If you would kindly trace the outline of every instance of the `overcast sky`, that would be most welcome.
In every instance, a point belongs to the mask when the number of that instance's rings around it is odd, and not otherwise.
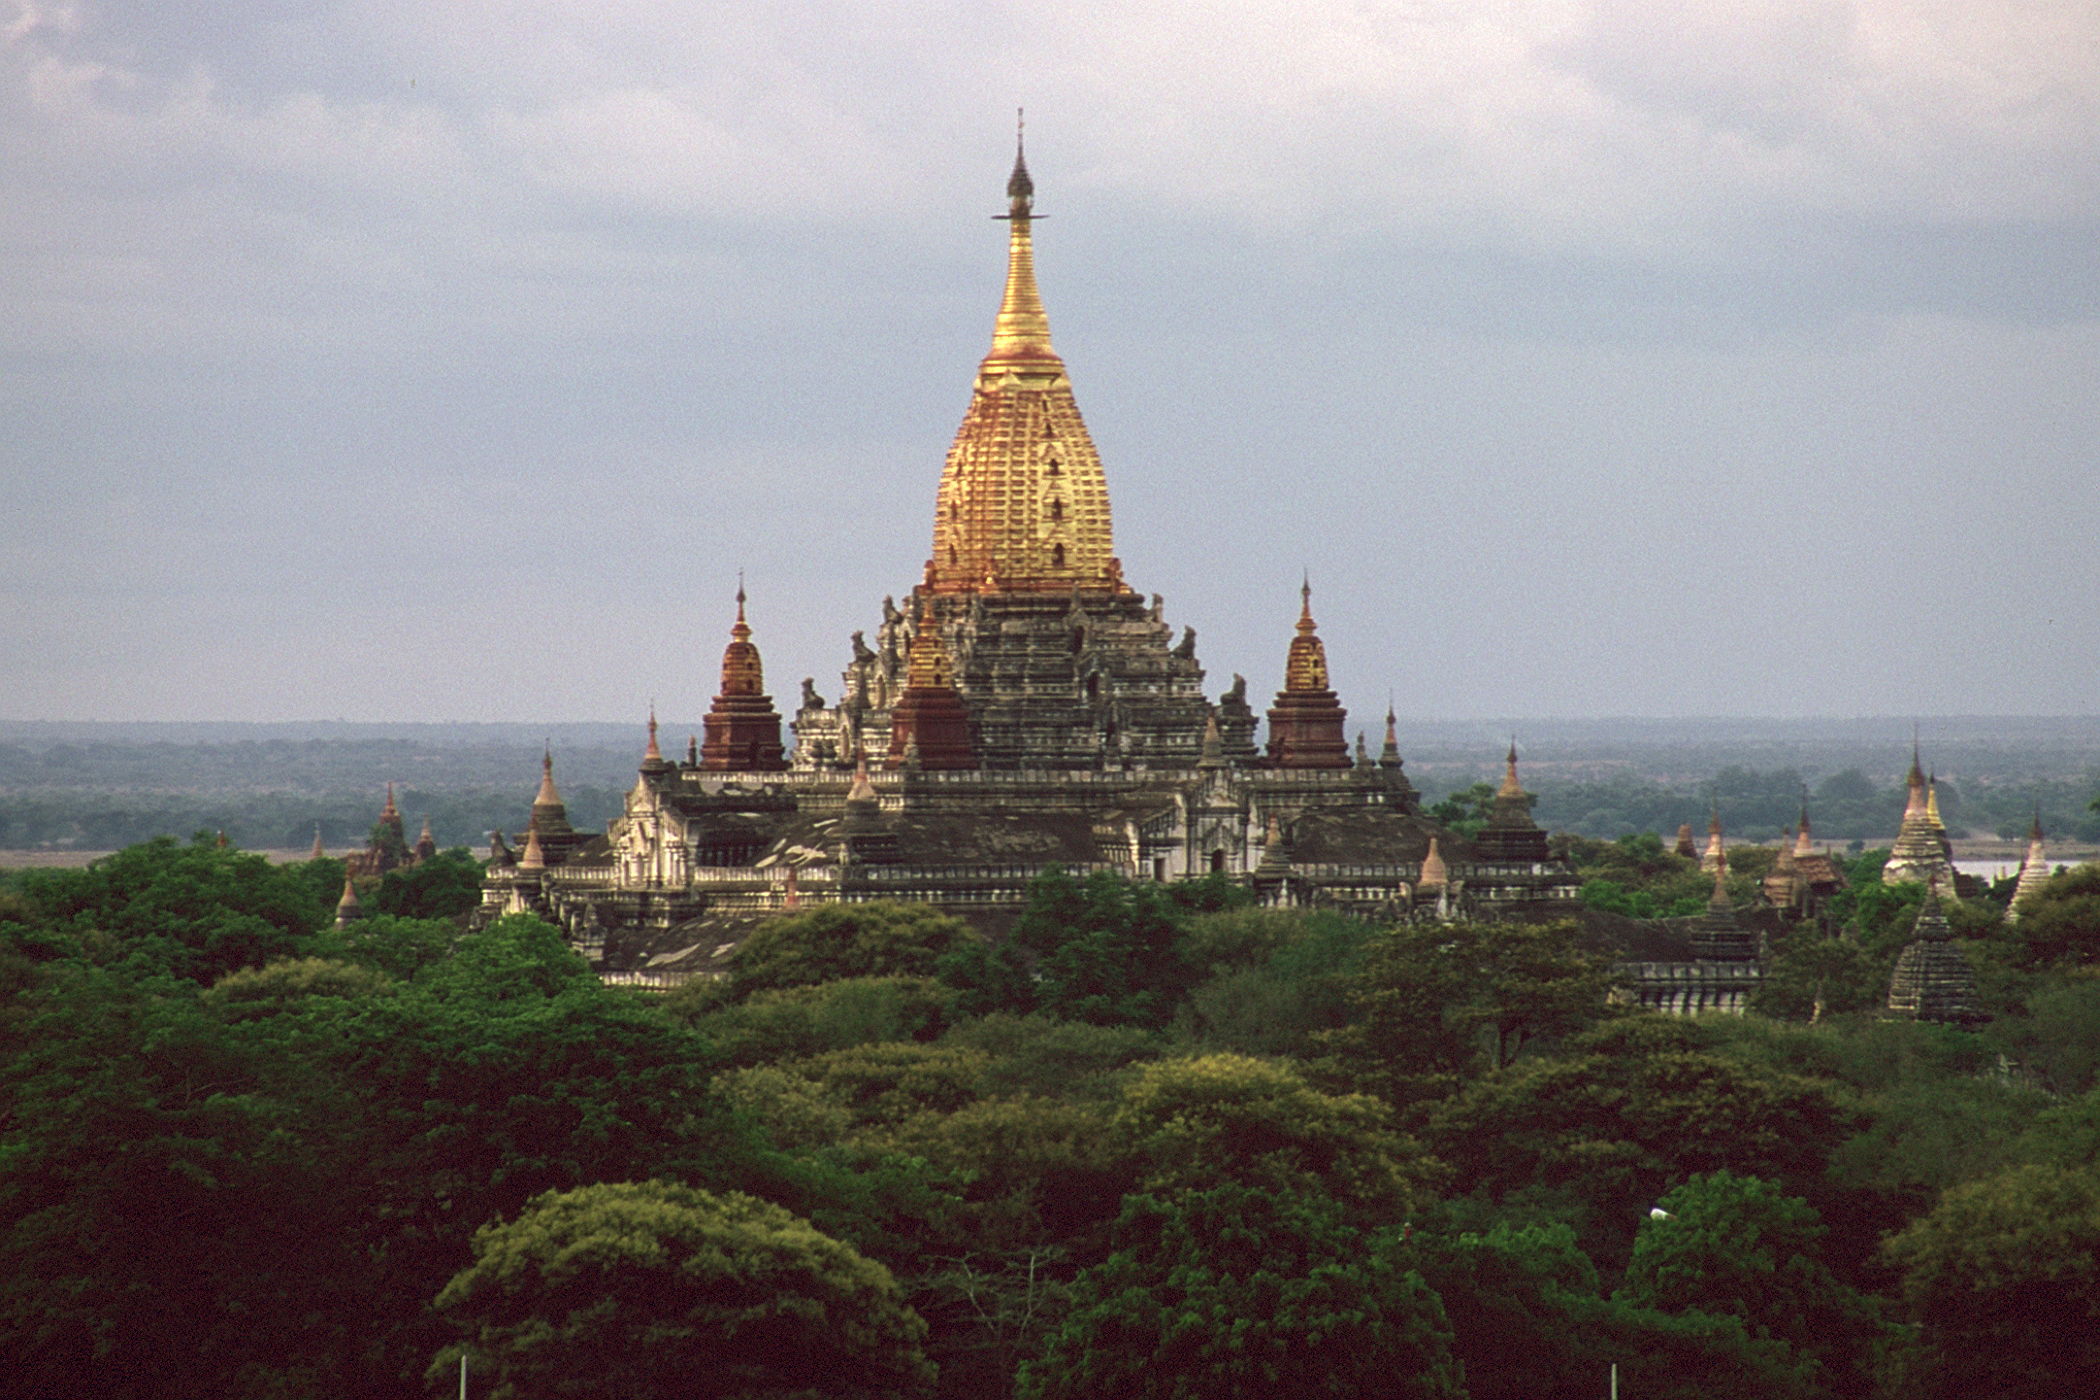
[[[1214,693],[1243,672],[1258,702],[1278,686],[1304,569],[1344,701],[1367,721],[1392,696],[1402,716],[2065,713],[2100,709],[2100,6],[2086,0],[1255,1],[1202,5],[511,0],[0,0],[0,718],[625,719],[655,700],[673,726],[691,726],[713,692],[740,568],[773,693],[789,708],[804,674],[835,699],[849,636],[920,576],[938,476],[998,304],[1014,107],[1027,106],[1040,278],[1058,345],[1107,468],[1125,576],[1196,630]]]

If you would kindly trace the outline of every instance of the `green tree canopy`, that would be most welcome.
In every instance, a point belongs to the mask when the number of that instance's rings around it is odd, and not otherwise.
[[[1089,1400],[1106,1395],[1142,1400],[1267,1400],[1282,1395],[1358,1400],[1459,1400],[1465,1393],[1441,1302],[1400,1260],[1396,1236],[1363,1233],[1346,1224],[1340,1205],[1320,1192],[1281,1191],[1232,1183],[1166,1196],[1129,1197],[1118,1225],[1118,1249],[1105,1263],[1081,1273],[1073,1286],[1074,1307],[1037,1359],[1024,1365],[1015,1391],[1024,1400]]]
[[[738,999],[762,991],[813,985],[841,978],[934,976],[944,962],[983,938],[965,923],[923,904],[873,902],[854,904],[826,904],[768,920],[756,928],[734,952],[729,979],[730,994]]]
[[[1358,1223],[1398,1224],[1405,1219],[1425,1168],[1418,1149],[1392,1129],[1390,1109],[1367,1095],[1326,1093],[1315,1088],[1291,1065],[1225,1053],[1164,1060],[1134,1070],[1113,1123],[1147,1163],[1143,1189],[1163,1194],[1233,1182],[1286,1192],[1316,1190],[1346,1205]]]
[[[2035,967],[2100,964],[2100,862],[2090,862],[2052,875],[2042,888],[2022,902],[2014,929],[2025,963]]]
[[[2079,1396],[2100,1393],[2100,1175],[2088,1161],[2075,1166],[2023,1165],[1947,1191],[1936,1208],[1891,1240],[1887,1253],[1903,1273],[1903,1296],[1923,1330],[1924,1356],[1909,1393],[1931,1399],[2022,1400],[2038,1396]]]
[[[1633,1226],[1666,1190],[1695,1173],[1729,1169],[1796,1186],[1819,1178],[1833,1151],[1859,1121],[1856,1111],[1828,1081],[1749,1064],[1719,1051],[1716,1033],[1683,1019],[1638,1015],[1612,1021],[1570,1039],[1563,1056],[1527,1060],[1482,1078],[1432,1111],[1424,1129],[1427,1145],[1482,1199],[1536,1201],[1575,1223],[1592,1256],[1605,1260],[1624,1248]]]
[[[165,837],[106,856],[82,870],[26,870],[16,882],[32,916],[18,925],[18,944],[26,941],[33,956],[80,955],[105,964],[135,963],[142,975],[158,969],[205,985],[234,970],[303,951],[306,940],[332,919],[332,908],[325,904],[299,866],[273,866],[261,856],[219,846],[203,835],[187,844]]]
[[[1055,1016],[1102,1025],[1164,1026],[1198,978],[1199,970],[1186,955],[1178,923],[1183,911],[1164,886],[1101,872],[1079,879],[1053,866],[1031,885],[1026,905],[1014,929],[1013,942],[1033,958],[1032,985],[1035,1006]]]
[[[493,1399],[620,1396],[624,1400],[779,1400],[818,1395],[846,1400],[896,1400],[930,1393],[935,1372],[922,1353],[925,1324],[908,1308],[888,1270],[786,1211],[747,1196],[655,1181],[590,1185],[535,1197],[513,1221],[484,1227],[473,1238],[474,1263],[446,1284],[436,1303],[463,1337],[431,1365],[433,1379],[449,1378],[463,1348]]]
[[[1776,1340],[1813,1364],[1817,1384],[1834,1395],[1865,1398],[1873,1395],[1872,1359],[1885,1331],[1866,1297],[1839,1281],[1820,1259],[1820,1243],[1825,1233],[1817,1213],[1799,1198],[1789,1197],[1768,1182],[1723,1171],[1696,1175],[1663,1197],[1657,1209],[1664,1213],[1641,1227],[1619,1296],[1638,1305],[1673,1313],[1695,1312],[1739,1319],[1752,1337]]]
[[[1577,946],[1574,925],[1482,924],[1409,924],[1374,936],[1344,992],[1351,1012],[1348,1023],[1318,1037],[1341,1076],[1400,1105],[1447,1095],[1473,1074],[1513,1062],[1534,1038],[1565,1035],[1607,1017],[1611,977],[1606,960]]]
[[[387,871],[373,897],[373,907],[380,913],[416,919],[456,918],[472,912],[481,903],[484,865],[465,848],[453,848],[437,852],[428,861]]]

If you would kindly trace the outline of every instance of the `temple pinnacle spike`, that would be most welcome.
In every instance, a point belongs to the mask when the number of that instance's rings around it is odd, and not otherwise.
[[[1033,184],[1025,163],[1025,110],[1017,107],[1016,158],[1007,188],[1011,209],[1010,217],[1029,218],[1028,206],[1033,196]]]
[[[1518,776],[1516,743],[1513,736],[1506,755],[1506,772],[1504,781],[1497,793],[1497,797],[1520,797],[1524,795]]]

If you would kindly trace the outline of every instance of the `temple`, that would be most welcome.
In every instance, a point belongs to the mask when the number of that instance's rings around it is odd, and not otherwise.
[[[2015,923],[2020,919],[2022,903],[2045,885],[2051,876],[2050,864],[2046,853],[2039,813],[2037,809],[2031,826],[2026,849],[2009,902],[2006,917],[2007,924]]]
[[[384,805],[372,829],[365,847],[343,857],[350,876],[376,878],[396,869],[413,868],[435,856],[437,849],[428,817],[424,819],[418,839],[412,846],[406,839],[404,818],[396,802],[394,784],[387,785]],[[320,830],[317,826],[311,858],[320,859],[324,852]]]
[[[1133,589],[1115,552],[1106,476],[1052,338],[1034,267],[1034,184],[1019,152],[1006,189],[1007,274],[991,338],[936,488],[930,557],[906,598],[884,598],[875,627],[853,635],[835,704],[805,679],[783,743],[741,584],[718,693],[682,763],[662,756],[653,715],[637,781],[605,833],[574,832],[554,795],[551,753],[524,833],[494,838],[482,916],[529,910],[551,920],[613,980],[673,980],[704,969],[756,921],[795,906],[882,898],[927,901],[997,932],[1045,865],[1165,882],[1214,875],[1244,884],[1268,905],[1330,908],[1391,919],[1532,917],[1575,908],[1577,884],[1531,817],[1512,745],[1489,827],[1472,840],[1429,821],[1405,772],[1391,711],[1378,757],[1350,739],[1304,580],[1296,623],[1279,649],[1284,680],[1265,716],[1256,716],[1241,676],[1212,699],[1191,629],[1170,626],[1162,599]]]
[[[1922,768],[1916,742],[1907,776],[1907,802],[1889,860],[1885,864],[1882,877],[1885,884],[1926,884],[1951,894],[1960,892],[1949,839],[1938,812],[1936,781],[1927,777]]]
[[[1936,881],[1930,883],[1914,927],[1912,941],[1901,951],[1892,974],[1886,1009],[1891,1017],[1960,1025],[1974,1025],[1988,1019],[1977,1007],[1975,970],[1953,939]]]

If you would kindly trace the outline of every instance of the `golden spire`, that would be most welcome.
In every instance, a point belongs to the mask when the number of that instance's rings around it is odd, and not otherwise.
[[[346,871],[343,889],[336,908],[335,927],[340,929],[363,916],[361,902],[355,890],[351,875]]]
[[[381,821],[399,817],[395,796],[394,785],[390,780],[387,785],[385,802],[380,817]]]
[[[1418,891],[1439,890],[1445,888],[1449,881],[1448,866],[1441,854],[1438,837],[1431,835],[1428,850],[1422,862],[1417,887]]]
[[[658,738],[658,721],[652,700],[649,710],[647,746],[643,760],[653,762],[661,762],[662,758]]]
[[[1522,797],[1526,795],[1519,781],[1517,769],[1517,751],[1513,737],[1506,756],[1506,771],[1504,781],[1495,795],[1499,798]]]
[[[1285,692],[1324,691],[1331,690],[1323,642],[1317,635],[1316,624],[1310,612],[1310,586],[1308,577],[1301,585],[1301,615],[1295,626],[1296,633],[1288,649]]]
[[[1027,169],[1021,133],[1017,130],[1016,158],[1007,186],[1009,212],[1002,217],[1009,222],[1009,270],[1003,298],[995,323],[992,350],[984,365],[988,368],[996,361],[1009,359],[1032,363],[1044,356],[1055,362],[1046,312],[1039,293],[1034,270],[1031,235],[1033,184]]]
[[[989,351],[979,368],[969,408],[949,453],[938,491],[933,551],[923,586],[938,593],[1128,590],[1113,552],[1109,505],[1102,465],[1071,393],[1065,367],[1052,346],[1047,318],[1036,282],[1032,247],[1033,185],[1019,143],[1007,191],[1010,265]]]
[[[1904,819],[1926,816],[1926,780],[1921,766],[1918,741],[1914,732],[1913,758],[1907,776],[1907,798]]]
[[[2008,923],[2018,922],[2021,902],[2045,885],[2050,877],[2049,864],[2044,847],[2044,836],[2039,819],[2039,809],[2037,804],[2029,835],[2027,849],[2018,872],[2015,887],[2010,899],[2006,917]]]
[[[520,869],[543,869],[546,865],[544,850],[540,838],[538,822],[536,818],[529,822],[527,838],[519,864]]]
[[[1733,905],[1726,886],[1728,865],[1724,854],[1714,869],[1714,886],[1708,904],[1709,912],[1715,914],[1726,914],[1732,911]]]
[[[758,649],[750,640],[752,633],[745,616],[746,595],[741,573],[736,597],[737,613],[732,629],[732,638],[723,655],[720,694],[726,696],[758,696],[764,693],[762,663]]]
[[[534,808],[551,807],[559,807],[563,805],[552,776],[551,744],[543,751],[543,773],[541,782],[533,803]],[[390,786],[389,797],[389,807],[392,802]]]
[[[1936,773],[1928,777],[1926,788],[1925,816],[1930,825],[1936,829],[1944,829],[1938,808],[1936,788]]]

